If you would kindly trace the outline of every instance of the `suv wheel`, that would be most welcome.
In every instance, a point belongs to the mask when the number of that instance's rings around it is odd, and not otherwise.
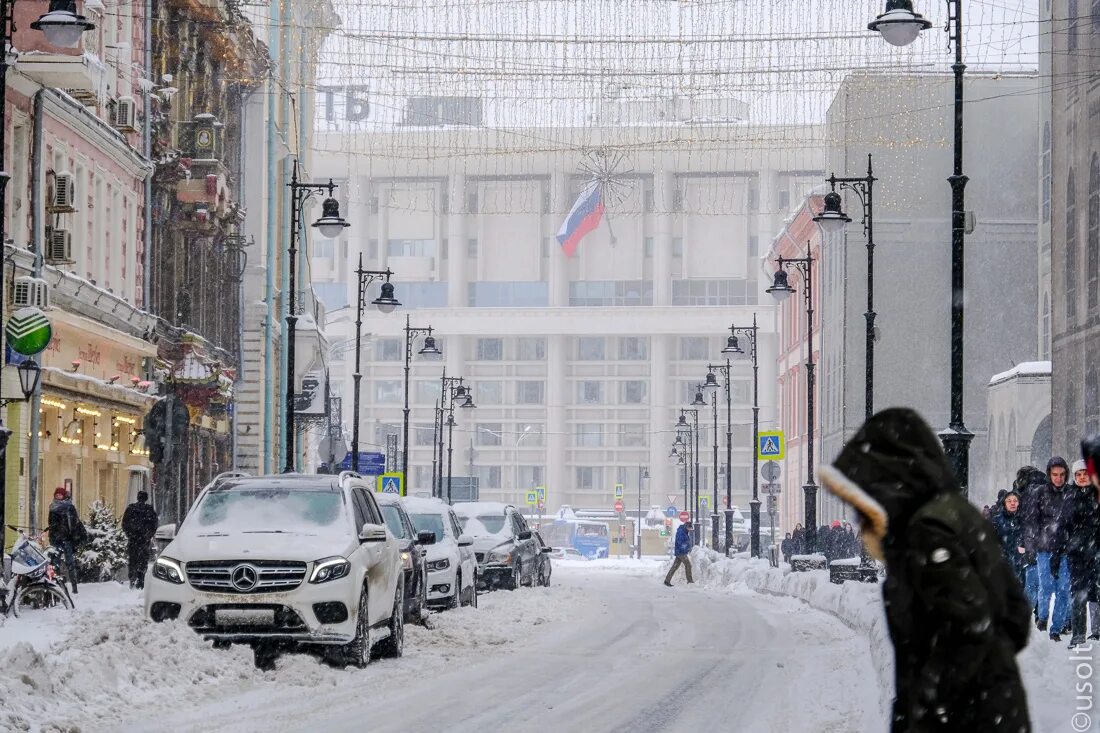
[[[259,642],[253,648],[255,668],[266,671],[275,669],[275,661],[278,655],[278,650],[275,644],[268,642]]]
[[[522,583],[522,563],[518,561],[515,566],[514,566],[510,577],[507,581],[507,585],[506,586],[508,590],[516,590]]]
[[[460,573],[456,573],[454,581],[452,594],[447,603],[448,610],[457,608],[463,605],[461,586],[462,577]]]
[[[412,620],[414,623],[418,623],[426,625],[429,614],[428,610],[427,591],[426,584],[427,580],[425,576],[424,582],[421,583],[416,612]]]
[[[368,593],[365,586],[361,591],[357,616],[356,637],[342,648],[344,663],[361,668],[365,667],[369,663],[371,655],[370,627],[368,611]]]
[[[545,566],[542,566],[539,571],[538,585],[542,587],[549,587],[550,583],[550,577],[547,571]]]
[[[470,606],[474,608],[478,608],[478,575],[475,573],[473,582],[470,588]]]
[[[403,614],[402,610],[404,594],[404,586],[399,586],[396,596],[389,626],[390,636],[378,643],[377,657],[382,658],[399,658],[403,655],[404,633]]]

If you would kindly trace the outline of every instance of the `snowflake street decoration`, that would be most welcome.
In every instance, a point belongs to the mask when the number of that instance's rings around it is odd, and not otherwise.
[[[579,168],[587,176],[590,181],[594,181],[599,189],[601,198],[605,208],[604,218],[607,224],[610,237],[610,243],[613,247],[617,241],[612,228],[611,215],[613,210],[622,204],[633,187],[633,167],[629,166],[625,153],[618,151],[612,151],[602,147],[586,151]]]

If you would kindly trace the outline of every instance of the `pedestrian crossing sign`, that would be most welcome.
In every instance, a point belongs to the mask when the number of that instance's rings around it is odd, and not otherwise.
[[[403,473],[398,472],[385,473],[377,477],[377,493],[383,493],[404,496],[406,495]]]
[[[621,483],[616,483],[614,489],[614,495],[616,499],[622,499],[624,495],[624,485]]]
[[[538,495],[537,491],[526,491],[526,501],[527,505],[532,506],[536,506],[538,503]]]
[[[758,459],[771,459],[782,460],[785,456],[785,448],[784,437],[782,431],[770,431],[759,433],[758,437],[757,452]]]
[[[546,491],[545,487],[536,487],[536,491],[538,502],[541,503],[545,502],[546,495]]]

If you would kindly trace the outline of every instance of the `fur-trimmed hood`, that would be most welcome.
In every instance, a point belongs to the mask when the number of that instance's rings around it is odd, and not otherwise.
[[[894,534],[900,533],[914,512],[941,492],[959,492],[958,484],[937,437],[926,423],[915,411],[904,408],[891,408],[873,415],[843,448],[832,466],[819,466],[818,475],[825,488],[855,508],[861,515],[865,540],[869,537],[882,542],[890,531]]]

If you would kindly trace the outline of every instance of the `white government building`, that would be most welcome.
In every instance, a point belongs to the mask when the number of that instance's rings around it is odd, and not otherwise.
[[[682,496],[681,475],[669,458],[676,420],[706,375],[708,361],[719,363],[730,325],[759,324],[761,429],[776,428],[774,308],[761,258],[791,208],[824,179],[821,129],[809,127],[695,126],[670,137],[668,124],[659,128],[491,130],[473,127],[406,127],[387,132],[332,133],[316,135],[313,179],[336,179],[341,206],[351,226],[340,240],[314,240],[308,275],[328,310],[332,394],[342,396],[345,431],[351,436],[356,288],[355,264],[361,254],[366,269],[392,269],[401,309],[386,315],[368,306],[363,315],[360,450],[382,450],[387,433],[400,435],[403,387],[403,329],[407,312],[414,327],[432,326],[445,356],[431,361],[414,357],[411,382],[410,489],[431,489],[433,406],[438,398],[441,368],[472,386],[475,410],[456,410],[453,475],[480,477],[480,498],[521,504],[532,487],[546,486],[548,512],[562,505],[610,509],[615,483],[623,483],[629,509],[638,501],[639,467],[647,467],[650,475],[640,499],[645,508]],[[583,186],[605,137],[623,157],[612,173],[604,222],[582,241],[575,256],[566,258],[554,236]],[[751,494],[752,372],[746,360],[733,368],[733,503],[746,511]],[[713,480],[712,432],[701,438],[701,486],[708,497]],[[719,393],[720,463],[725,461],[725,400]],[[701,424],[711,424],[710,406],[699,411]]]

